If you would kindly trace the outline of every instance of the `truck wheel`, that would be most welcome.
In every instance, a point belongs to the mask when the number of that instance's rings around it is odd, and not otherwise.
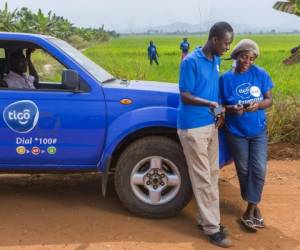
[[[132,212],[137,215],[145,217],[156,218],[170,217],[176,215],[179,211],[185,207],[192,197],[192,191],[185,159],[182,149],[179,143],[166,137],[160,136],[151,136],[139,140],[131,144],[121,155],[117,163],[115,175],[115,189],[120,199],[127,208]]]

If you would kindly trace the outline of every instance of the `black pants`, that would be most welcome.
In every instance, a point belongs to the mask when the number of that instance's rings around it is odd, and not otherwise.
[[[153,57],[151,58],[150,56],[150,63],[152,66],[153,61],[158,65],[159,64],[157,58],[158,57]]]

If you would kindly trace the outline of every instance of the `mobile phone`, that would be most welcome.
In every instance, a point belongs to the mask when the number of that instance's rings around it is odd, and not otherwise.
[[[221,105],[217,107],[212,109],[212,111],[215,117],[216,116],[217,116],[221,114],[223,110],[223,108]]]
[[[248,108],[250,105],[250,103],[245,103],[244,105],[243,103],[243,108]]]

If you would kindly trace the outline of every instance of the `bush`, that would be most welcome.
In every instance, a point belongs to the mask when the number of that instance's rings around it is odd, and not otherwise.
[[[77,35],[73,35],[71,36],[66,40],[70,43],[76,48],[79,49],[83,49],[87,48],[90,44],[88,41],[84,40],[81,36]]]
[[[270,143],[283,142],[287,142],[299,144],[300,140],[300,119],[299,121],[300,113],[300,97],[285,96],[277,94],[274,98],[273,105],[268,112],[268,129],[269,133]]]

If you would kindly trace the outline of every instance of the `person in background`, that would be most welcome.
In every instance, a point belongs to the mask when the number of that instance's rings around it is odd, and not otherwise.
[[[153,63],[153,60],[158,66],[159,62],[158,64],[158,60],[157,58],[159,57],[156,46],[154,44],[152,40],[151,40],[148,47],[148,58],[150,61],[150,65],[154,64]]]
[[[265,181],[267,157],[267,139],[266,116],[265,109],[269,108],[272,104],[272,93],[273,83],[267,72],[254,64],[259,54],[259,47],[255,42],[249,39],[243,39],[236,45],[231,54],[231,58],[235,61],[233,69],[225,73],[220,79],[220,88],[222,102],[226,108],[226,115],[225,119],[226,133],[228,141],[235,165],[240,185],[241,196],[247,203],[247,207],[240,219],[243,226],[250,231],[256,232],[258,228],[265,227],[264,220],[259,209],[258,205],[260,201]]]
[[[180,45],[180,48],[182,52],[181,60],[183,60],[187,55],[189,51],[190,47],[190,45],[187,38],[183,38],[183,40]]]
[[[39,80],[38,75],[31,60],[31,53],[34,51],[31,49],[27,49],[26,52],[26,58],[24,55],[22,51],[15,52],[10,55],[9,59],[10,69],[9,73],[5,76],[3,80],[7,83],[9,89],[10,88],[14,88],[35,89],[34,83],[38,83]],[[29,74],[27,74],[27,69],[29,70]]]
[[[219,190],[218,186],[219,172],[218,130],[219,122],[212,113],[211,109],[216,110],[219,106],[219,82],[220,56],[228,51],[233,40],[234,35],[232,27],[227,22],[220,22],[213,25],[210,30],[208,39],[203,48],[198,48],[187,56],[181,63],[180,67],[179,84],[180,97],[178,110],[177,123],[178,134],[181,142],[187,163],[191,182],[199,213],[198,222],[199,229],[209,238],[212,243],[222,247],[227,247],[231,246],[231,241],[228,236],[224,227],[220,223]]]
[[[297,46],[292,49],[291,50],[291,54],[293,54],[297,52],[298,51],[300,51],[300,45],[298,46]]]

